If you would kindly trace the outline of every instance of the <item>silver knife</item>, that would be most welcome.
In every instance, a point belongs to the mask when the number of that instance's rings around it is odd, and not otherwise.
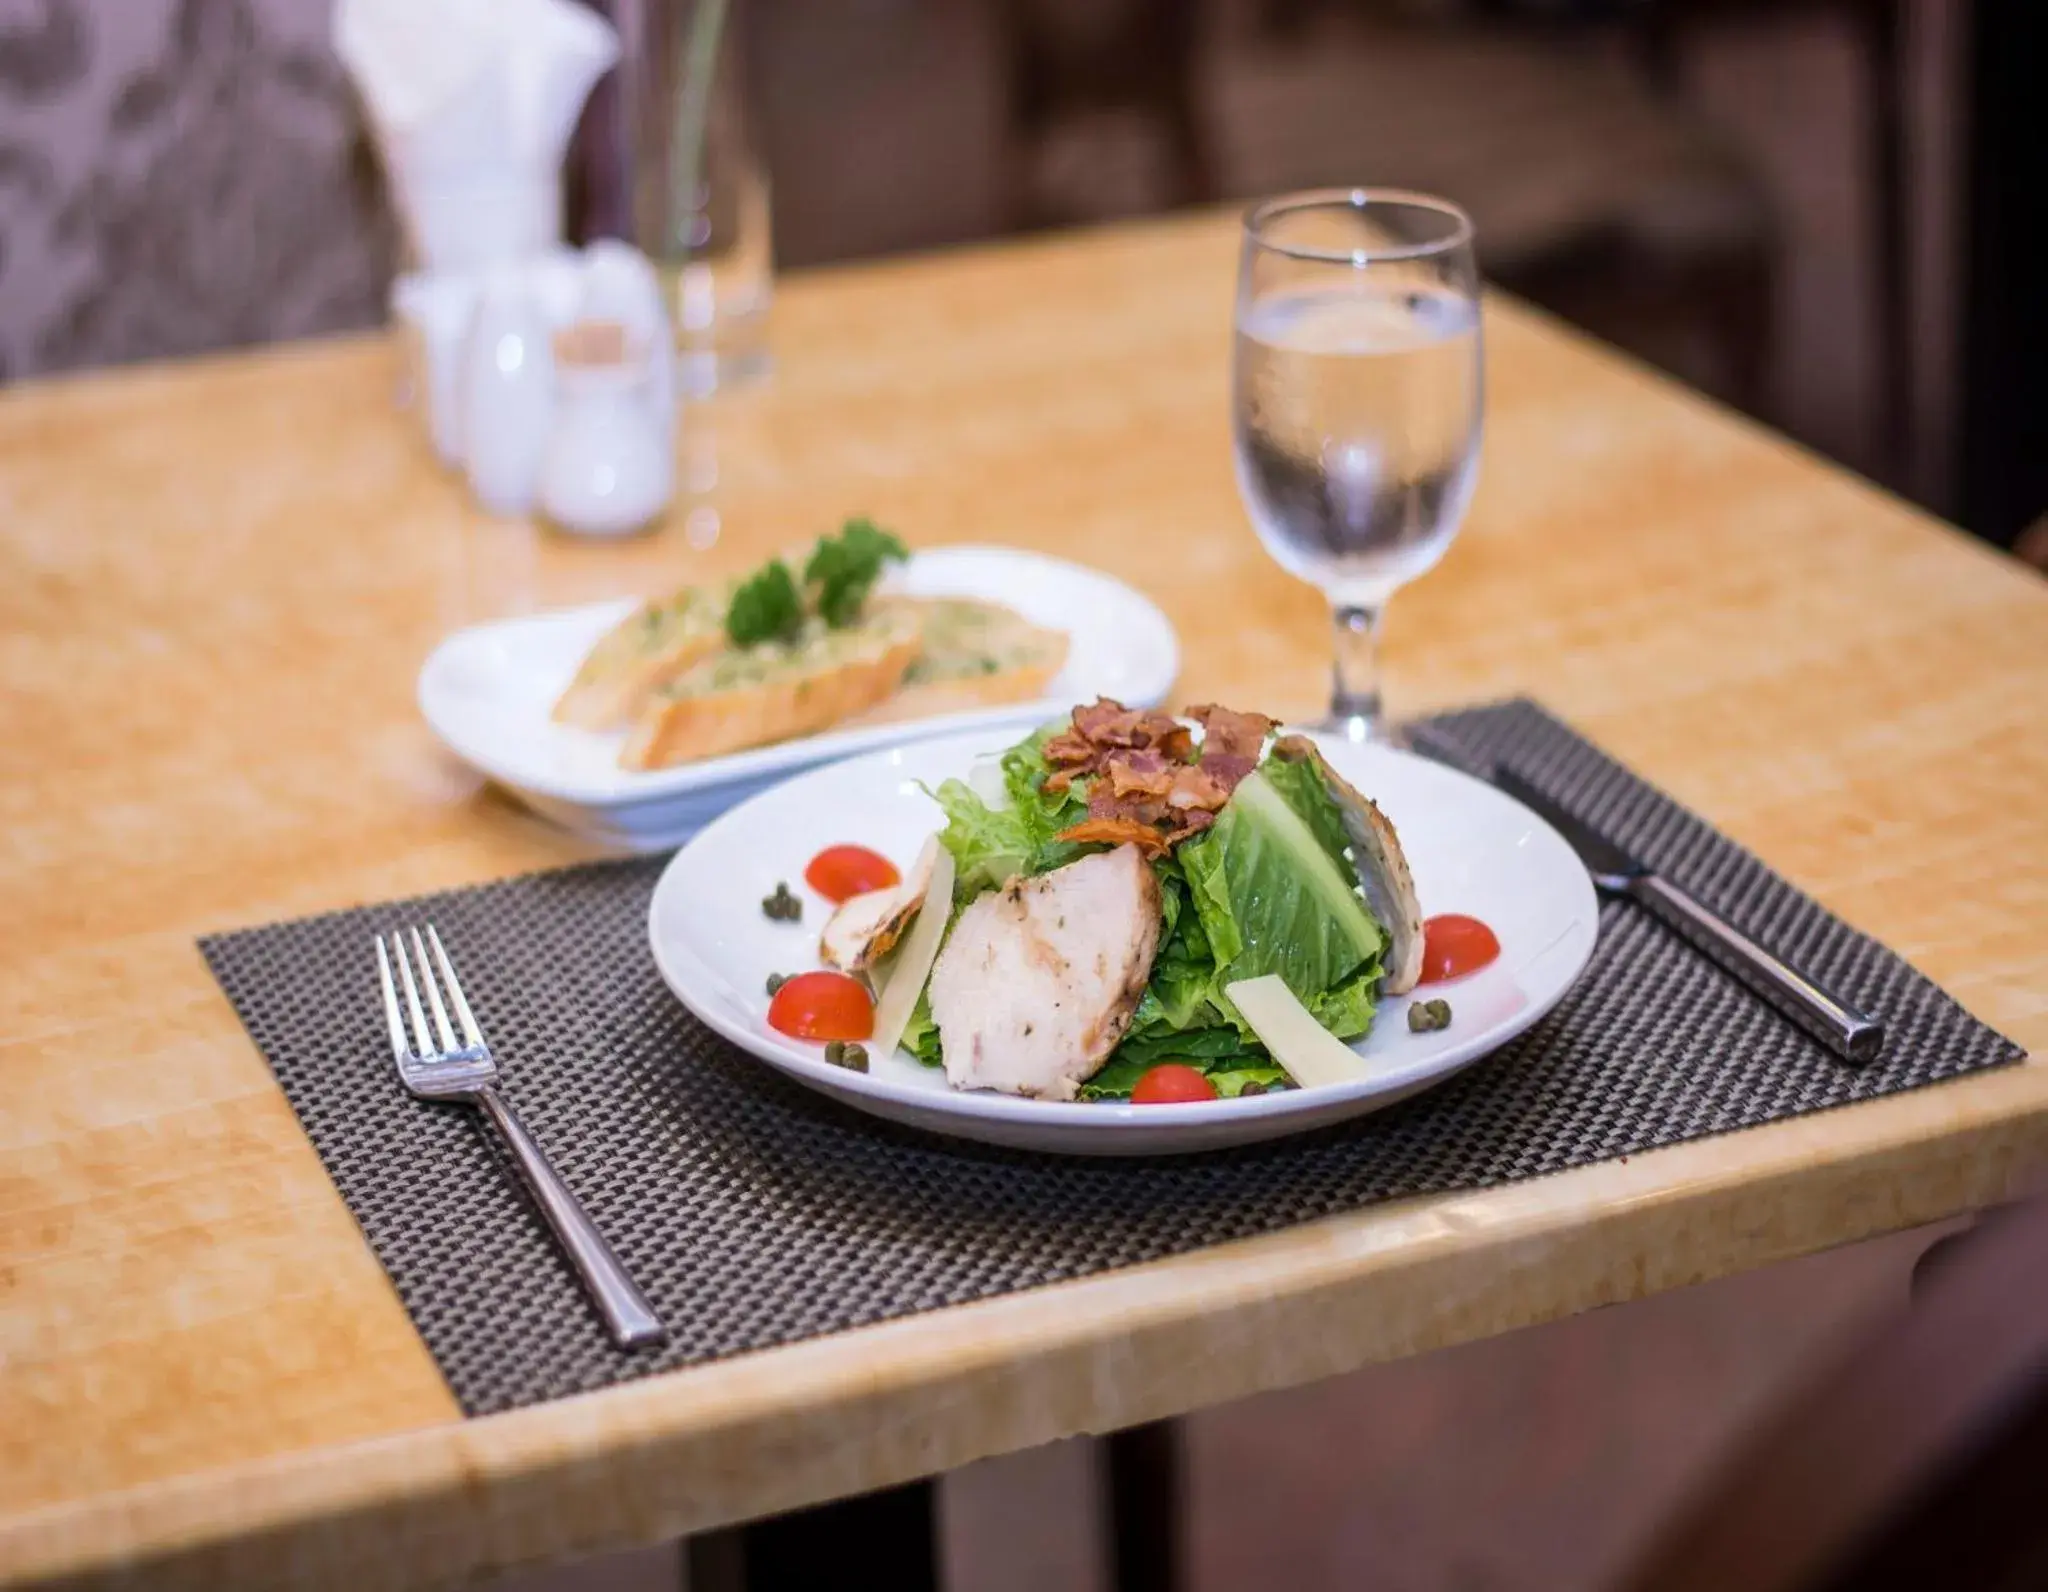
[[[1632,900],[1845,1060],[1865,1064],[1880,1055],[1885,1036],[1884,1024],[1832,994],[1752,940],[1695,897],[1658,874],[1508,768],[1496,766],[1484,770],[1461,748],[1423,726],[1410,726],[1409,737],[1416,750],[1490,782],[1544,819],[1573,847],[1601,892]]]

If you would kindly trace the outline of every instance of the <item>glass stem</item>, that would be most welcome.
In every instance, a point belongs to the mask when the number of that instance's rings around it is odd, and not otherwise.
[[[1383,609],[1379,606],[1337,604],[1333,609],[1335,639],[1332,697],[1328,727],[1355,741],[1378,739],[1385,733],[1378,656],[1379,633]]]

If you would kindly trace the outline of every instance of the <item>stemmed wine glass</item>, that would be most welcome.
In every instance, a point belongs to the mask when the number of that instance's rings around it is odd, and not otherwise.
[[[1242,497],[1265,548],[1288,572],[1322,589],[1332,605],[1335,633],[1333,693],[1326,725],[1356,740],[1386,738],[1376,654],[1381,615],[1392,593],[1439,561],[1459,527],[1474,485],[1481,434],[1483,367],[1478,283],[1469,217],[1449,201],[1390,189],[1308,191],[1263,202],[1246,214],[1236,300],[1232,392],[1235,464]]]

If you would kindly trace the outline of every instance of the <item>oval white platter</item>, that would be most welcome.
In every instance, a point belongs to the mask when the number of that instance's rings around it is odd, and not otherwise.
[[[654,959],[671,991],[705,1024],[770,1066],[861,1111],[926,1130],[1012,1147],[1087,1155],[1144,1155],[1217,1149],[1312,1129],[1385,1107],[1453,1075],[1523,1032],[1558,1003],[1585,966],[1597,937],[1597,905],[1586,870],[1559,835],[1527,809],[1481,781],[1406,753],[1316,736],[1335,769],[1378,802],[1397,827],[1427,913],[1463,912],[1487,921],[1502,942],[1501,958],[1476,975],[1416,992],[1451,1000],[1452,1026],[1422,1035],[1407,1030],[1407,996],[1383,999],[1372,1031],[1355,1047],[1370,1065],[1365,1077],[1337,1086],[1182,1105],[1052,1103],[950,1088],[943,1074],[901,1053],[873,1059],[864,1075],[826,1063],[819,1045],[790,1040],[767,1026],[766,977],[818,967],[817,938],[831,906],[803,885],[803,867],[826,844],[862,843],[906,866],[941,818],[923,791],[1017,738],[981,731],[889,747],[799,775],[742,803],[708,825],[666,868],[650,901],[649,932]],[[805,900],[801,924],[770,921],[759,904],[783,880]]]
[[[466,627],[445,639],[424,663],[417,684],[418,705],[432,730],[450,750],[535,810],[571,829],[642,850],[676,844],[741,797],[803,767],[910,740],[982,728],[1004,745],[1002,727],[1034,724],[1100,694],[1146,708],[1162,702],[1179,670],[1179,650],[1173,627],[1157,607],[1135,589],[1096,570],[1036,554],[994,547],[958,547],[919,552],[887,581],[889,589],[925,596],[972,596],[1003,602],[1034,622],[1067,631],[1071,641],[1067,662],[1042,699],[907,722],[852,727],[656,771],[630,771],[616,764],[624,733],[600,734],[553,722],[551,708],[592,644],[635,606],[630,598]]]

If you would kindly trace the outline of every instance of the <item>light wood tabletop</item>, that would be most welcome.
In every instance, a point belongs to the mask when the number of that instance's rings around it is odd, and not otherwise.
[[[2048,1069],[2037,1064],[1497,1190],[1390,1204],[1196,1255],[706,1366],[504,1416],[466,1421],[193,944],[196,934],[563,863],[589,853],[487,790],[434,745],[412,705],[415,668],[460,623],[725,570],[864,509],[919,543],[1006,542],[1087,560],[1147,590],[1181,629],[1184,695],[1303,715],[1320,706],[1328,644],[1320,599],[1269,564],[1246,525],[1231,475],[1225,394],[1234,229],[1212,216],[791,278],[775,309],[776,377],[691,418],[681,453],[693,494],[652,538],[593,547],[475,514],[396,403],[399,358],[383,337],[15,387],[0,396],[0,1580],[147,1572],[153,1585],[411,1585],[696,1530],[1631,1298],[1983,1205],[2028,1183],[2048,1158]],[[1531,692],[2036,1053],[2048,1042],[2048,584],[1938,523],[1520,306],[1493,303],[1486,455],[1470,522],[1443,566],[1395,601],[1387,643],[1392,697],[1405,710]]]

